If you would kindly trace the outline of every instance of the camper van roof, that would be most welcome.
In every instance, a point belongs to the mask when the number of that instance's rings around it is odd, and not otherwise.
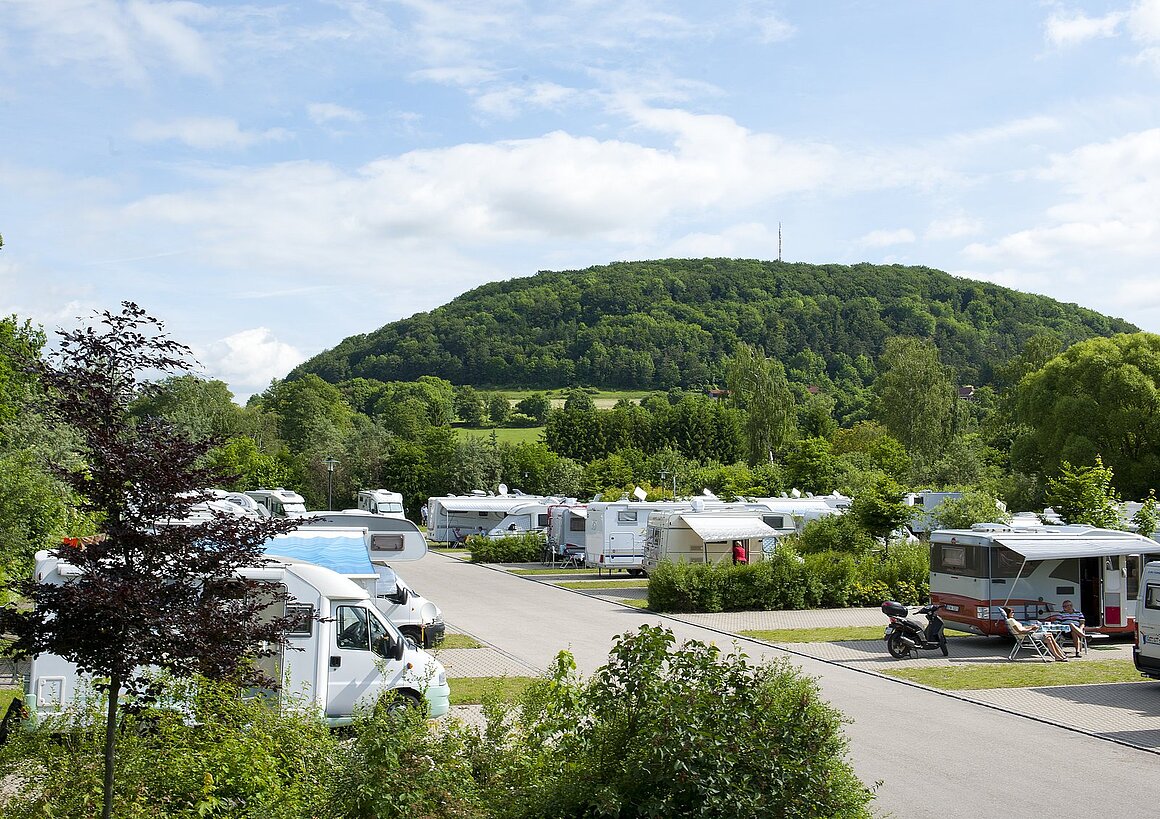
[[[284,557],[325,567],[342,575],[375,575],[375,570],[369,559],[366,543],[366,530],[353,528],[338,528],[332,529],[312,528],[279,535],[266,542],[263,550],[269,555]]]

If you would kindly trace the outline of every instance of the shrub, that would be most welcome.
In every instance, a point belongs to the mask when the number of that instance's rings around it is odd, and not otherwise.
[[[542,557],[546,544],[545,536],[538,532],[528,532],[493,539],[473,534],[467,538],[466,545],[471,553],[471,562],[480,563],[517,563],[538,562]]]
[[[236,687],[199,679],[194,694],[170,686],[171,695],[193,703],[193,725],[174,710],[124,716],[119,743],[114,815],[121,817],[222,817],[287,819],[328,815],[338,742],[314,711],[290,707],[281,713],[261,699],[243,699]],[[103,771],[103,698],[94,697],[65,717],[48,720],[34,729],[16,732],[0,753],[0,769],[17,772],[2,810],[4,817],[89,816],[99,812]]]
[[[716,612],[722,610],[722,573],[712,565],[702,564],[676,563],[664,560],[649,577],[648,594],[648,607],[653,610],[679,613],[702,612]]]
[[[616,638],[608,662],[587,680],[579,680],[569,655],[561,654],[550,678],[530,688],[515,719],[497,713],[489,716],[487,729],[474,744],[482,782],[495,795],[489,802],[503,819],[572,816],[616,816],[626,819],[661,816],[757,817],[868,817],[871,796],[846,761],[847,742],[841,733],[842,716],[819,697],[817,685],[783,660],[752,666],[741,653],[723,655],[717,647],[693,641],[677,647],[671,630],[646,626]]]
[[[815,580],[820,592],[817,605],[824,608],[839,608],[851,605],[853,589],[857,579],[857,564],[854,557],[848,553],[828,551],[805,555],[805,571],[808,576]]]
[[[793,539],[795,547],[802,555],[820,552],[844,552],[860,556],[875,549],[877,543],[858,523],[852,515],[841,515],[831,515],[814,520],[806,524],[802,532]]]

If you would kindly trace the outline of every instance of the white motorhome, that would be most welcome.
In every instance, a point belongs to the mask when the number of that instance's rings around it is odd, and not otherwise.
[[[1141,574],[1136,613],[1136,631],[1133,652],[1134,665],[1139,672],[1153,679],[1160,679],[1160,562],[1153,561],[1146,563]]]
[[[458,496],[441,496],[428,498],[427,507],[428,511],[427,522],[428,536],[432,541],[442,543],[463,543],[470,535],[484,535],[499,525],[508,513],[518,506],[531,502],[542,502],[546,500],[543,496],[526,495],[519,492],[508,494],[505,487],[501,487],[501,493],[497,495],[480,493]]]
[[[301,517],[307,514],[304,498],[295,492],[281,488],[275,489],[261,489],[248,491],[244,493],[254,500],[265,509],[271,517]]]
[[[599,501],[587,504],[585,540],[585,565],[600,570],[622,569],[633,575],[644,574],[644,553],[649,515],[654,512],[692,510],[692,501],[651,501],[622,499],[614,502]]]
[[[549,510],[556,505],[564,500],[560,498],[549,498],[549,499],[529,501],[513,507],[498,524],[489,530],[486,534],[494,538],[531,532],[547,533],[549,523]]]
[[[416,525],[404,519],[385,517],[362,511],[348,511],[339,513],[325,513],[306,522],[294,532],[277,536],[264,547],[267,553],[287,556],[325,566],[355,581],[370,594],[379,610],[406,636],[424,648],[432,648],[443,639],[445,632],[444,617],[440,607],[417,592],[395,571],[397,564],[419,559],[427,553],[426,542]]]
[[[1134,629],[1142,565],[1160,557],[1160,543],[1133,533],[1076,525],[1020,526],[977,524],[968,530],[937,530],[931,534],[930,571],[931,601],[946,605],[940,613],[948,627],[977,634],[1007,635],[1000,606],[1012,606],[1017,620],[1028,621],[1060,609],[1064,599],[1071,599],[1084,615],[1088,631],[1108,634],[1129,633]]]
[[[368,490],[359,490],[357,497],[357,508],[370,513],[403,519],[406,517],[401,493],[393,492],[383,489],[372,489]]]
[[[799,534],[808,523],[826,517],[843,513],[852,504],[852,498],[835,492],[829,495],[797,497],[790,496],[749,498],[745,500],[751,504],[756,504],[772,513],[785,515],[793,520],[795,529]],[[783,525],[774,528],[785,528]]]
[[[772,514],[759,509],[731,508],[704,508],[697,509],[654,511],[648,517],[643,566],[645,573],[652,573],[662,561],[719,564],[733,561],[732,545],[734,541],[742,541],[749,563],[760,562],[773,554],[778,538],[795,532],[793,520],[781,514]]]
[[[439,717],[449,710],[449,693],[444,666],[413,645],[376,610],[367,591],[349,579],[322,566],[291,560],[276,560],[265,566],[240,570],[240,576],[283,586],[289,596],[284,611],[280,603],[274,617],[301,612],[301,625],[287,635],[288,646],[275,655],[262,659],[262,669],[272,678],[284,682],[276,694],[281,699],[304,699],[320,709],[329,725],[350,724],[357,708],[371,704],[383,693],[394,690],[415,703],[425,700],[431,717]],[[29,713],[42,717],[64,712],[80,694],[91,689],[91,680],[72,663],[54,654],[40,654],[32,659],[24,699]],[[82,571],[45,551],[36,555],[36,581],[63,585],[79,577]]]

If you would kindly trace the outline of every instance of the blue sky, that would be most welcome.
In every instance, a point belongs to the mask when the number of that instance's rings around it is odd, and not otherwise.
[[[130,299],[152,312],[243,400],[306,358],[353,335],[435,307],[484,282],[625,260],[683,256],[777,257],[780,222],[785,260],[821,263],[919,264],[1076,303],[1160,330],[1160,2],[907,1],[753,2],[332,0],[271,3],[116,0],[0,0],[0,310],[54,328]]]

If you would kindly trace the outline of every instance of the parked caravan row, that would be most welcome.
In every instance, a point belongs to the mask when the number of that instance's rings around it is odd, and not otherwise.
[[[1150,560],[1160,559],[1160,543],[1133,533],[1078,525],[1018,526],[979,523],[968,530],[937,530],[931,534],[930,600],[946,607],[940,612],[948,627],[976,634],[1003,635],[1007,633],[1000,606],[1012,606],[1017,620],[1034,620],[1046,612],[1059,611],[1063,600],[1070,599],[1085,616],[1088,630],[1108,634],[1129,633],[1135,628],[1142,567]]]
[[[430,540],[441,543],[463,544],[469,536],[518,531],[522,525],[524,531],[547,528],[547,505],[561,502],[559,498],[523,494],[518,491],[510,494],[502,484],[500,494],[494,495],[479,493],[431,497],[427,503],[427,533]],[[508,515],[521,508],[518,519],[508,519]],[[543,526],[539,525],[543,514]]]
[[[262,660],[262,669],[272,678],[284,683],[274,695],[281,699],[304,699],[317,705],[329,725],[349,725],[357,708],[371,704],[383,693],[392,690],[416,702],[426,700],[429,716],[438,717],[449,711],[449,690],[444,667],[436,660],[410,643],[374,606],[370,594],[355,582],[323,566],[282,558],[263,566],[240,570],[239,576],[281,585],[289,596],[289,602],[277,604],[274,618],[301,611],[301,626],[287,635],[288,647]],[[91,689],[92,681],[72,663],[54,654],[40,654],[32,659],[25,691],[25,703],[30,714],[42,717],[60,713]],[[80,570],[45,551],[36,555],[36,581],[61,585],[80,575]]]
[[[296,492],[282,488],[253,490],[242,493],[229,493],[227,499],[247,509],[257,507],[270,517],[302,517],[308,515],[304,498]],[[357,510],[383,516],[405,519],[403,500],[401,493],[380,489],[363,489],[357,493]]]

